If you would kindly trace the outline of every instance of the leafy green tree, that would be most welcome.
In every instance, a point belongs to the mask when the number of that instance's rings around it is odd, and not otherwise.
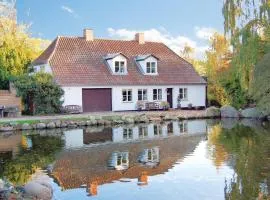
[[[249,102],[252,81],[254,69],[254,67],[269,50],[270,39],[269,35],[270,19],[270,5],[269,0],[260,0],[256,1],[252,0],[225,0],[223,5],[224,27],[225,33],[230,41],[233,52],[230,67],[229,79],[227,81],[225,89],[228,91],[234,91],[232,98],[233,103],[237,105],[237,107],[242,106]],[[235,95],[235,91],[239,93],[239,95]]]
[[[254,80],[252,86],[252,95],[253,97],[256,101],[258,106],[261,110],[267,114],[270,114],[270,53],[269,53],[264,56],[264,57],[256,66],[254,72]]]
[[[24,102],[25,107],[25,111],[36,115],[57,113],[59,112],[63,102],[61,101],[62,95],[63,97],[64,92],[58,84],[56,84],[51,74],[43,73],[38,73],[33,75],[24,75],[15,79],[13,82],[19,96],[21,96]]]
[[[8,89],[8,81],[10,77],[15,76],[19,76],[24,74],[28,72],[28,67],[33,60],[42,52],[42,50],[48,46],[49,42],[45,40],[33,38],[29,34],[27,26],[22,24],[19,24],[15,21],[11,19],[3,17],[0,17],[0,89]]]

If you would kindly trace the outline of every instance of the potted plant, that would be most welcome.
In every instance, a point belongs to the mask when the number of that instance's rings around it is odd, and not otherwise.
[[[160,107],[164,110],[168,110],[170,106],[170,105],[167,101],[163,101],[160,103]]]
[[[144,106],[144,102],[142,101],[137,101],[136,106],[138,111],[139,110],[143,110]]]

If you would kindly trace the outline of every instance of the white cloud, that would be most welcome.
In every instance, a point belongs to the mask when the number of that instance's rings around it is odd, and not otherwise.
[[[165,44],[179,55],[182,50],[187,45],[195,49],[195,57],[201,59],[202,59],[204,55],[204,51],[209,47],[207,46],[201,46],[195,41],[185,36],[180,35],[174,36],[168,32],[165,28],[162,27],[158,29],[138,30],[119,29],[109,28],[107,30],[108,32],[110,37],[117,37],[117,38],[126,40],[130,40],[134,39],[135,34],[139,32],[144,32],[145,36],[145,40],[148,41],[161,42]]]
[[[66,12],[67,12],[73,16],[73,17],[77,18],[78,16],[75,11],[71,8],[67,6],[63,5],[62,4],[61,9]]]
[[[209,40],[217,30],[213,28],[209,27],[195,27],[195,31],[196,35],[199,39]]]

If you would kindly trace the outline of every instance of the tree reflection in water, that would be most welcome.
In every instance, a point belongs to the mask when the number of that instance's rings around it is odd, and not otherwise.
[[[238,125],[231,129],[222,129],[220,124],[213,126],[209,134],[209,148],[210,154],[214,163],[217,168],[221,167],[224,162],[235,170],[235,176],[230,180],[226,180],[224,192],[225,192],[225,199],[230,200],[269,199],[270,199],[270,129],[260,127],[254,128]]]
[[[15,158],[7,161],[3,165],[4,171],[2,175],[0,175],[5,177],[12,183],[17,185],[21,185],[27,182],[30,177],[35,171],[35,170],[39,168],[43,168],[54,161],[56,152],[57,152],[64,146],[64,142],[60,136],[46,136],[36,135],[24,136],[23,134],[21,144],[19,152]]]

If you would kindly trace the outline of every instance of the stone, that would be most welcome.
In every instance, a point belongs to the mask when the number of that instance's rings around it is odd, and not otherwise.
[[[66,128],[68,126],[66,122],[61,122],[61,128]]]
[[[98,126],[99,125],[104,125],[105,124],[105,120],[99,119],[97,121]]]
[[[140,115],[139,115],[134,118],[134,121],[137,123],[148,123],[149,121],[148,117],[144,114]]]
[[[97,125],[97,120],[89,120],[88,122],[87,120],[87,125],[92,126]]]
[[[241,114],[241,117],[246,118],[251,118],[260,119],[264,117],[263,113],[259,111],[256,107],[252,108],[249,108],[242,110],[240,114]]]
[[[221,112],[221,117],[224,118],[239,118],[239,113],[234,107],[227,105],[223,106],[222,106],[220,110]]]
[[[37,198],[35,199],[51,200],[53,196],[53,190],[49,183],[45,181],[39,180],[35,180],[28,183],[24,186],[25,193],[27,196],[31,196]]]
[[[86,126],[86,124],[87,126],[86,121],[81,121],[77,122],[77,125],[80,126]]]
[[[112,124],[112,121],[106,120],[104,120],[104,125],[108,126]]]
[[[124,124],[124,121],[120,120],[113,120],[112,123],[116,125],[123,124]]]
[[[150,117],[150,119],[149,120],[153,122],[162,122],[162,118],[160,117]]]
[[[133,124],[134,122],[134,118],[131,116],[125,115],[121,117],[121,119],[124,123],[129,124]]]
[[[50,122],[45,126],[49,129],[52,129],[56,127],[55,123],[54,122]]]
[[[1,127],[0,128],[0,132],[7,132],[14,131],[14,127],[10,126],[3,126]]]
[[[37,124],[36,125],[36,129],[45,129],[46,128],[46,124],[44,123],[39,123]]]
[[[170,115],[168,114],[167,113],[163,119],[165,121],[179,120],[178,119],[178,117],[176,116]]]
[[[22,130],[30,130],[34,128],[29,124],[27,123],[23,123],[21,127]]]
[[[205,117],[210,118],[217,118],[221,116],[221,112],[219,108],[213,106],[208,108],[205,110]]]
[[[55,123],[55,127],[57,128],[61,128],[62,127],[62,123],[61,120],[57,120],[53,123]]]

